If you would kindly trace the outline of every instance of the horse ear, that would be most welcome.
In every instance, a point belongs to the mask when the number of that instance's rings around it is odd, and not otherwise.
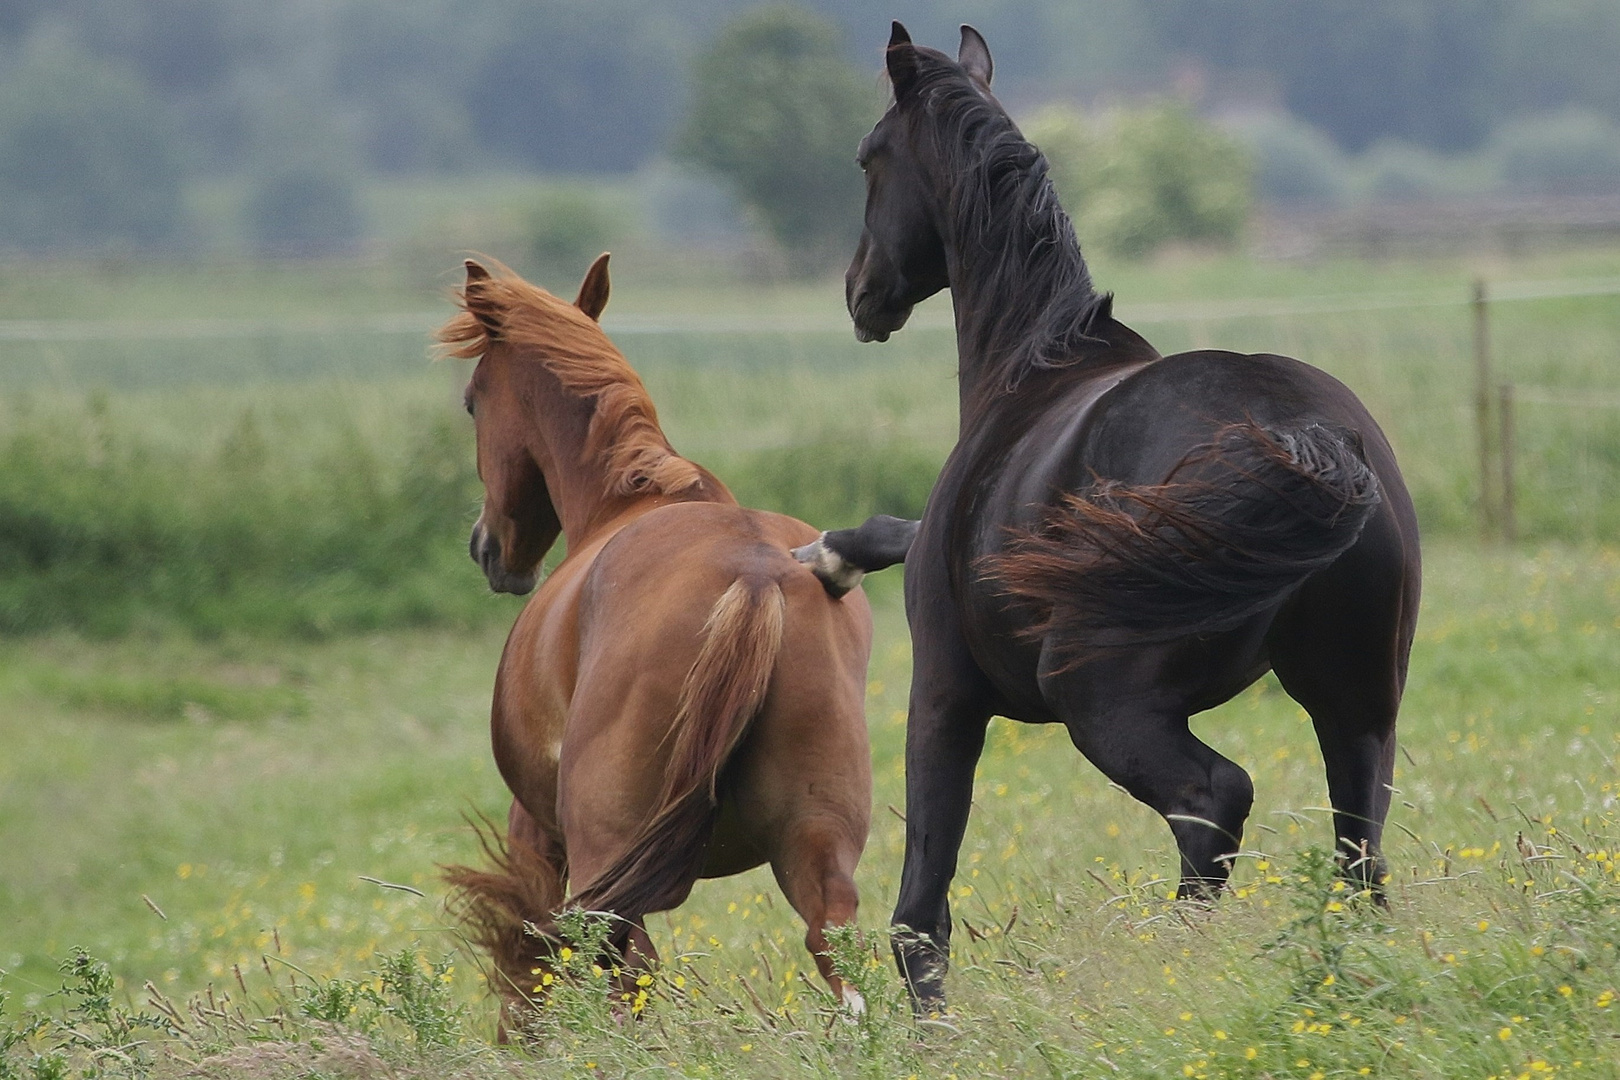
[[[910,90],[918,74],[918,60],[916,50],[905,27],[897,20],[892,23],[891,37],[885,53],[886,66],[897,101]]]
[[[975,28],[967,24],[962,23],[958,62],[970,76],[988,88],[991,82],[993,71],[993,62],[988,46],[983,37]]]
[[[473,315],[492,335],[500,331],[498,306],[483,286],[492,280],[490,273],[479,263],[469,259],[464,262],[466,273],[466,283],[463,289],[463,304],[467,312]]]
[[[609,299],[610,287],[608,268],[610,253],[604,252],[593,263],[585,275],[575,302],[576,306],[592,319],[598,321]]]

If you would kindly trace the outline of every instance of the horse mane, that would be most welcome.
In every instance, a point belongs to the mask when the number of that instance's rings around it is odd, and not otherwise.
[[[445,355],[469,359],[480,358],[498,341],[534,356],[569,391],[583,398],[594,398],[594,410],[588,431],[586,453],[596,456],[605,466],[609,494],[681,494],[703,483],[703,470],[674,451],[658,423],[656,408],[641,379],[597,323],[576,306],[527,281],[495,262],[493,276],[470,280],[454,292],[460,310],[435,335]]]
[[[989,393],[1015,390],[1031,371],[1068,366],[1083,346],[1099,340],[1092,328],[1111,318],[1112,295],[1095,289],[1071,220],[1059,202],[1044,155],[1023,136],[1002,106],[986,95],[956,62],[936,50],[917,47],[918,72],[910,95],[921,104],[926,123],[919,133],[931,141],[947,183],[947,210],[959,257],[992,303],[981,303],[973,341],[963,342],[999,376],[982,381]]]

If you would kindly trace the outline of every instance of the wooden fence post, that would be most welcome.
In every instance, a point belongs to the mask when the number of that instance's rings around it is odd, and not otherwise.
[[[1503,383],[1499,391],[1501,527],[1502,540],[1511,545],[1516,539],[1515,490],[1515,442],[1514,387],[1513,383]]]
[[[1473,314],[1473,344],[1475,367],[1475,395],[1480,491],[1480,525],[1482,538],[1491,539],[1494,533],[1494,510],[1491,478],[1492,468],[1491,456],[1490,399],[1492,388],[1486,284],[1483,279],[1476,279],[1473,288],[1472,310]]]

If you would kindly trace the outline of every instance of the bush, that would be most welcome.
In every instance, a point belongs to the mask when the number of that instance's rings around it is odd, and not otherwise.
[[[1251,200],[1251,166],[1240,143],[1202,120],[1183,104],[1168,103],[1119,111],[1099,122],[1088,122],[1071,108],[1051,106],[1032,117],[1025,132],[1046,154],[1057,189],[1074,218],[1081,241],[1127,257],[1141,257],[1172,241],[1229,244],[1237,239],[1247,219]]]
[[[1262,201],[1299,206],[1330,206],[1342,203],[1347,198],[1346,163],[1338,147],[1323,133],[1309,124],[1288,116],[1269,115],[1243,119],[1229,126],[1233,134],[1247,147],[1253,161],[1256,193]]]
[[[1620,127],[1599,115],[1579,110],[1566,111],[1513,121],[1497,129],[1485,152],[1495,160],[1504,184],[1526,193],[1564,195],[1620,192]]]
[[[102,635],[122,633],[138,625],[179,626],[204,635],[236,630],[315,637],[388,625],[466,621],[491,608],[481,577],[465,555],[465,534],[481,492],[471,464],[471,439],[447,419],[407,415],[400,422],[407,435],[399,457],[385,458],[364,441],[351,422],[312,448],[303,429],[269,430],[248,410],[220,445],[178,448],[122,432],[94,401],[84,414],[40,415],[0,439],[0,634],[70,627]]]
[[[857,525],[876,512],[911,518],[920,518],[942,462],[939,455],[913,443],[870,438],[857,433],[826,432],[794,445],[736,454],[710,463],[744,505],[787,514],[824,529]]]
[[[1407,202],[1428,200],[1454,193],[1458,186],[1452,175],[1453,165],[1431,151],[1410,144],[1397,142],[1382,142],[1370,149],[1358,163],[1359,194],[1375,202]]]
[[[468,625],[511,619],[520,601],[493,597],[466,552],[466,536],[483,494],[473,466],[471,431],[449,408],[390,407],[389,442],[363,431],[354,412],[320,411],[301,399],[291,410],[245,408],[221,436],[178,446],[158,433],[133,434],[94,396],[86,408],[38,408],[0,427],[0,636],[68,628],[106,637],[137,630],[178,631],[205,637],[234,633],[311,638],[411,625]],[[939,454],[909,442],[827,431],[792,446],[705,457],[745,504],[790,514],[823,528],[853,525],[878,512],[920,517],[939,465]],[[164,721],[182,717],[192,705],[224,719],[300,714],[306,703],[294,689],[216,687],[203,681],[107,677],[44,688],[79,707],[117,709]]]
[[[556,274],[566,278],[577,278],[597,255],[611,247],[619,231],[618,222],[602,200],[588,191],[573,187],[559,187],[543,190],[530,217],[530,248],[532,257],[541,274]]]

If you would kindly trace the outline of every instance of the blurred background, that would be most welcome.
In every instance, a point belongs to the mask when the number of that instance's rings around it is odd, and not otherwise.
[[[1099,243],[1139,251],[1188,231],[1195,239],[1230,238],[1252,210],[1315,217],[1271,224],[1265,238],[1292,251],[1357,232],[1372,207],[1443,203],[1448,219],[1426,227],[1447,240],[1513,219],[1537,229],[1612,228],[1620,217],[1620,9],[1604,0],[1378,0],[1301,5],[1281,0],[1004,0],[993,2],[824,0],[762,9],[743,0],[406,0],[10,0],[0,11],[0,249],[15,252],[313,255],[474,246],[522,238],[530,255],[570,264],[601,246],[636,241],[689,251],[755,249],[755,257],[801,270],[818,262],[803,255],[850,225],[848,144],[881,108],[880,55],[891,17],[906,20],[916,40],[953,48],[958,21],[974,21],[994,46],[998,93],[1020,118],[1056,103],[1099,126],[1123,108],[1127,126],[1150,119],[1140,105],[1173,103],[1239,146],[1248,171],[1211,222],[1130,226],[1134,207],[1111,209]],[[794,190],[816,210],[796,220],[778,205]],[[764,69],[805,69],[791,80],[762,78]],[[770,150],[779,158],[775,172],[749,159]]]

